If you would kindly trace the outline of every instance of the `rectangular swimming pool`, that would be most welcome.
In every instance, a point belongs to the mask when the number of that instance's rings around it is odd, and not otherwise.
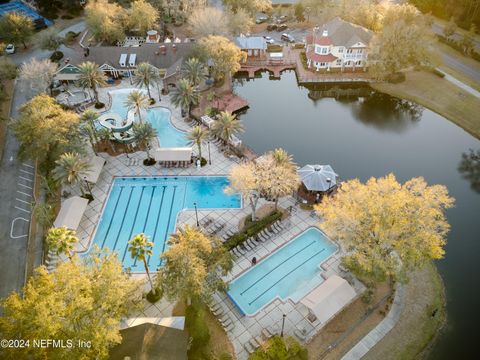
[[[314,288],[323,282],[320,265],[333,254],[337,251],[337,246],[328,239],[319,229],[313,227],[308,229],[256,265],[239,277],[231,282],[227,294],[244,315],[252,315],[277,297],[285,301],[289,298],[296,303]]]
[[[154,244],[153,255],[147,260],[150,270],[155,271],[160,265],[160,254],[164,252],[169,235],[174,232],[178,213],[185,209],[193,209],[196,202],[198,209],[232,209],[241,207],[241,199],[239,195],[229,195],[224,192],[225,187],[228,186],[228,178],[220,176],[179,176],[175,177],[125,177],[115,178],[92,242],[100,247],[116,251],[125,268],[130,268],[132,272],[144,272],[144,266],[132,260],[128,251],[128,241],[135,235],[139,233],[145,233]]]

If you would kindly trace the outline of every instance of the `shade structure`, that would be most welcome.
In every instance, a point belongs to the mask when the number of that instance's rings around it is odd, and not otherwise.
[[[182,147],[180,148],[159,148],[153,151],[153,155],[156,161],[162,162],[165,161],[190,161],[192,153],[192,148],[188,147]]]
[[[356,293],[346,280],[336,275],[332,275],[320,285],[304,297],[301,301],[317,318],[321,323],[325,323],[340,311],[356,297]]]
[[[88,204],[88,199],[83,198],[79,196],[73,196],[63,201],[60,210],[54,223],[54,227],[65,227],[71,230],[77,230],[77,229],[85,211]]]
[[[84,177],[84,180],[89,182],[90,183],[94,184],[97,182],[101,172],[105,163],[106,162],[104,158],[97,156],[92,156],[89,161],[90,167],[89,171],[88,171]]]
[[[305,186],[309,191],[327,191],[333,187],[337,184],[337,174],[335,173],[330,165],[307,165],[298,170],[298,174],[301,180]]]

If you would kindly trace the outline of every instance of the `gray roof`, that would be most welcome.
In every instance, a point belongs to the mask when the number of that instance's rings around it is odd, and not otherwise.
[[[338,17],[335,17],[317,30],[319,35],[321,36],[324,30],[328,30],[328,36],[332,41],[335,46],[341,46],[350,47],[354,45],[359,42],[361,42],[367,45],[370,41],[373,35],[373,32],[361,26],[350,23],[345,21]]]
[[[187,360],[187,356],[188,336],[185,331],[149,323],[139,325],[121,330],[122,342],[111,349],[108,357],[113,360],[123,360],[128,356],[133,360]]]
[[[267,47],[266,40],[262,37],[246,37],[242,36],[236,38],[235,41],[238,47],[243,50],[256,49],[265,50]]]
[[[335,173],[330,165],[306,165],[298,170],[298,174],[301,180],[305,186],[309,191],[326,191],[330,189],[337,184],[337,174]]]
[[[179,60],[183,59],[191,50],[195,43],[191,43],[145,44],[138,47],[103,46],[95,47],[91,47],[89,55],[84,57],[82,53],[76,58],[70,60],[70,63],[78,65],[85,61],[92,61],[99,65],[108,64],[119,70],[128,68],[121,67],[119,63],[120,55],[127,54],[127,60],[131,54],[136,54],[136,64],[143,62],[147,62],[159,69],[168,70],[173,64],[177,65]],[[167,49],[164,55],[160,49],[162,45]],[[172,46],[175,45],[175,50]]]

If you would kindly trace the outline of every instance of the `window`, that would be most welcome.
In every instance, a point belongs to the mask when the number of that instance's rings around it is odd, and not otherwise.
[[[337,65],[341,65],[342,64],[342,60],[341,59],[337,59],[336,62]]]
[[[358,66],[362,65],[362,61],[360,60],[359,59],[356,63],[357,67]]]
[[[322,47],[321,53],[323,54],[327,54],[328,52],[328,48],[326,47]]]
[[[354,51],[352,49],[347,49],[347,54],[350,54]]]
[[[339,53],[343,53],[344,52],[344,48],[343,47],[339,47],[338,50]]]
[[[326,65],[326,63],[325,62],[321,62],[320,65],[320,67],[325,67]]]
[[[357,52],[358,54],[362,54],[363,53],[363,49],[358,49]]]

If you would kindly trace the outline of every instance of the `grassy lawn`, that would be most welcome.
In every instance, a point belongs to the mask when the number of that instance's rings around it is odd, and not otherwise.
[[[406,80],[402,83],[397,84],[385,83],[375,83],[370,86],[377,90],[398,97],[413,101],[447,118],[480,140],[480,118],[476,114],[480,114],[480,99],[461,89],[447,80],[441,78],[433,74],[421,71],[413,71],[406,73]]]
[[[456,50],[443,43],[437,42],[436,45],[437,50],[441,52],[456,58],[457,60],[470,67],[477,70],[480,74],[480,62],[473,59],[465,56]],[[441,64],[439,68],[466,84],[479,91],[480,91],[480,83],[472,79],[467,75],[460,71],[445,64]]]
[[[445,295],[442,280],[433,263],[429,263],[423,268],[416,271],[411,275],[410,282],[406,285],[407,289],[407,296],[405,309],[398,322],[385,338],[384,338],[362,359],[367,360],[374,360],[378,359],[387,360],[413,359],[422,357],[425,353],[434,338],[445,322]]]
[[[3,83],[4,88],[2,94],[4,101],[0,101],[0,160],[3,155],[3,151],[5,143],[5,139],[7,128],[7,122],[10,116],[10,110],[14,85],[14,80],[8,80]]]

